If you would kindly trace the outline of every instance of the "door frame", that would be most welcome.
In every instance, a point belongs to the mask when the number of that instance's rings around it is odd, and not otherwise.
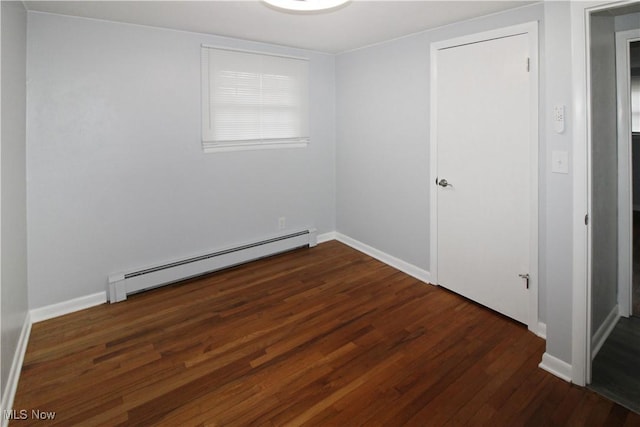
[[[430,273],[433,284],[438,284],[438,255],[437,204],[436,179],[438,175],[437,164],[437,85],[438,81],[437,70],[437,54],[439,50],[445,49],[457,46],[524,34],[528,35],[531,56],[529,65],[532,78],[530,91],[531,108],[529,141],[531,141],[530,148],[530,245],[529,252],[530,256],[529,309],[527,325],[529,330],[538,335],[545,336],[545,327],[539,323],[538,308],[538,217],[539,205],[538,198],[539,176],[538,166],[539,140],[538,118],[539,112],[539,94],[538,21],[531,22],[502,28],[431,43],[430,48],[430,158],[430,179],[429,183],[430,193]]]
[[[591,214],[591,191],[592,187],[591,164],[591,151],[592,147],[590,127],[591,121],[590,101],[591,97],[591,83],[589,42],[591,38],[590,13],[635,3],[634,0],[613,1],[609,0],[601,0],[589,2],[570,2],[571,22],[571,54],[573,105],[574,115],[573,122],[573,162],[574,166],[573,193],[573,243],[572,282],[572,332],[571,381],[581,387],[591,382],[591,276],[590,267],[592,263],[591,235],[592,231],[591,221],[585,221],[585,215]]]
[[[633,181],[632,148],[630,102],[630,66],[629,47],[632,42],[640,41],[640,28],[616,32],[616,74],[617,96],[618,162],[618,221],[619,225],[618,238],[619,267],[618,272],[618,306],[620,316],[629,317],[632,312],[632,284],[633,272],[632,265],[633,241],[632,237],[633,227]]]

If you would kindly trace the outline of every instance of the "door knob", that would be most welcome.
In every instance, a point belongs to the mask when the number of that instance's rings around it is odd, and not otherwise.
[[[438,183],[441,187],[444,187],[451,186],[446,179],[440,179]]]

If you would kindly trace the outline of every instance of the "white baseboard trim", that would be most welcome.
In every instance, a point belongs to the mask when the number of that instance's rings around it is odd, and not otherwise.
[[[620,317],[619,308],[617,304],[607,316],[603,322],[594,334],[591,341],[591,356],[592,360],[595,358],[617,323]]]
[[[533,331],[535,332],[537,336],[546,340],[546,331],[547,327],[546,323],[542,322],[539,321],[538,324],[537,329],[538,327],[537,331]]]
[[[317,235],[317,242],[318,244],[327,242],[332,240],[336,240],[336,231],[331,231],[333,232],[329,232]]]
[[[545,352],[539,365],[540,368],[568,382],[572,382],[572,366],[568,363],[561,360]]]
[[[399,270],[419,280],[432,285],[430,274],[429,272],[388,254],[347,236],[336,231],[335,235],[335,239],[386,264]]]
[[[25,319],[21,331],[5,387],[2,394],[1,411],[1,426],[4,427],[8,426],[10,420],[4,416],[6,410],[11,410],[12,408],[17,388],[24,359],[26,352],[32,325],[30,314],[26,313]]]
[[[102,304],[107,303],[107,293],[106,291],[80,297],[70,300],[30,310],[31,322],[35,323],[53,318]],[[332,231],[327,233],[321,234],[317,236],[317,243],[322,243],[336,239],[336,232]]]
[[[35,309],[30,310],[31,319],[32,323],[35,323],[81,310],[105,303],[107,302],[107,296],[106,291],[93,294],[58,303]]]

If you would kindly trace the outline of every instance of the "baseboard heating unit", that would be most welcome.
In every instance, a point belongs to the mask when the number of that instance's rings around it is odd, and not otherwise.
[[[143,268],[126,273],[111,274],[108,279],[109,283],[109,301],[113,303],[126,300],[127,295],[183,280],[273,255],[302,247],[313,247],[317,245],[317,233],[315,228],[271,237],[260,241],[238,245],[209,253],[180,260],[176,260],[159,265]]]

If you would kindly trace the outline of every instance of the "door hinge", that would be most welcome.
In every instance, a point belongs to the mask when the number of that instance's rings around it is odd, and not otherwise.
[[[528,73],[530,70],[530,58],[527,58],[526,63],[526,69]]]
[[[526,289],[530,289],[529,288],[530,275],[528,273],[526,274],[519,274],[518,276],[523,279],[525,279],[526,283]]]
[[[589,224],[589,216],[587,213],[584,218],[584,222],[586,226],[587,225]]]

